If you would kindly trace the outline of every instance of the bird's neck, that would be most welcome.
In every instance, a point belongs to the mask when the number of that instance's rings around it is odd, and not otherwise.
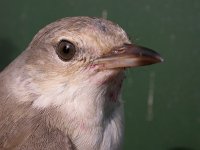
[[[65,96],[70,100],[66,100],[60,107],[59,110],[66,116],[71,116],[71,119],[74,120],[80,121],[89,127],[91,125],[101,125],[105,120],[110,118],[116,110],[117,108],[121,106],[121,82],[117,83],[112,83],[111,81],[111,83],[103,85],[99,87],[95,87],[91,85],[84,86],[84,83],[82,86],[76,87],[76,85],[72,86],[70,86],[70,89],[65,93],[70,93]]]
[[[69,93],[63,97],[68,97],[64,103],[60,106],[58,110],[60,114],[58,118],[60,117],[61,121],[56,120],[56,122],[51,123],[56,126],[62,130],[71,138],[72,142],[76,145],[77,149],[100,149],[104,150],[113,148],[118,149],[122,141],[123,133],[123,105],[120,100],[121,84],[122,81],[120,76],[120,78],[116,78],[108,83],[97,87],[94,86],[94,84],[78,84],[70,85],[68,90],[63,93]],[[57,99],[60,100],[58,94],[55,100]]]
[[[123,105],[120,100],[120,89],[117,84],[112,84],[96,88],[88,86],[83,88],[81,92],[74,98],[74,100],[67,103],[60,108],[62,112],[64,123],[66,126],[64,129],[65,131],[70,137],[77,149],[86,149],[90,150],[95,149],[100,149],[104,150],[111,149],[118,149],[121,145],[123,133]]]
[[[84,149],[86,146],[88,150],[97,149],[111,149],[111,147],[115,147],[116,150],[120,145],[122,140],[123,134],[123,105],[120,100],[121,85],[124,76],[120,74],[120,75],[108,80],[105,80],[105,83],[101,82],[95,79],[94,82],[90,80],[86,80],[81,83],[68,83],[59,81],[59,76],[56,81],[52,80],[42,80],[39,85],[34,81],[29,78],[24,79],[19,77],[13,81],[9,81],[19,89],[12,89],[17,101],[25,102],[29,100],[34,108],[35,109],[43,109],[50,110],[45,117],[45,121],[46,120],[50,126],[58,128],[66,134],[79,149]],[[55,108],[53,112],[51,108]]]

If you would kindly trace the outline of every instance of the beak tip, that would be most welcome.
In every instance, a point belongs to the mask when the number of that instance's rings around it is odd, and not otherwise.
[[[157,57],[158,61],[159,59],[159,62],[163,63],[161,62],[164,62],[164,59],[160,56]]]

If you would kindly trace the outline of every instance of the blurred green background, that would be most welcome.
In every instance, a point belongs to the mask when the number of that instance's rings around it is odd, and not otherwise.
[[[127,70],[127,77],[123,91],[123,98],[125,102],[126,128],[124,150],[200,150],[200,54],[200,0],[116,0],[47,0],[20,0],[16,1],[6,0],[1,0],[0,3],[0,71],[27,47],[32,38],[37,32],[41,28],[47,24],[60,18],[68,16],[104,16],[122,26],[128,33],[135,43],[149,47],[159,52],[165,60],[165,63]]]

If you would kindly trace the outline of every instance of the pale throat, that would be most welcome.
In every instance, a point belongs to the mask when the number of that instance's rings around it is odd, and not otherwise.
[[[70,122],[70,129],[66,132],[70,132],[71,137],[73,142],[81,149],[81,143],[85,143],[88,149],[100,149],[97,144],[100,144],[101,149],[111,149],[106,147],[112,147],[119,144],[121,140],[123,132],[123,105],[120,100],[121,100],[121,88],[124,77],[124,73],[122,72],[114,74],[109,72],[107,73],[104,72],[107,77],[103,77],[101,73],[93,78],[87,80],[77,87],[77,84],[71,85],[69,89],[71,100],[67,102],[61,106],[62,112],[64,116],[70,116],[66,122]],[[106,141],[114,141],[110,143]],[[91,141],[90,144],[86,142]]]
[[[107,114],[107,112],[115,109],[115,107],[119,106],[121,102],[120,100],[121,98],[121,90],[124,77],[124,71],[114,70],[110,71],[110,70],[106,71],[105,69],[105,71],[97,73],[97,74],[85,80],[78,84],[74,84],[70,86],[70,88],[68,92],[72,94],[70,99],[74,99],[73,103],[78,105],[76,109],[81,110],[81,114],[89,114],[89,117],[91,114],[100,113]]]
[[[87,78],[80,78],[73,82],[67,82],[61,77],[56,80],[47,80],[46,79],[47,83],[30,85],[31,87],[30,91],[35,91],[38,96],[37,98],[33,100],[32,107],[39,109],[47,109],[53,107],[58,109],[56,110],[57,114],[54,114],[53,117],[48,119],[49,123],[53,126],[55,126],[65,133],[68,134],[75,144],[78,145],[83,142],[86,143],[89,141],[92,141],[92,143],[88,143],[88,149],[99,149],[99,147],[96,148],[97,143],[102,143],[102,149],[110,149],[103,146],[109,141],[115,141],[107,145],[110,145],[120,143],[122,137],[123,131],[123,103],[121,103],[121,89],[124,77],[124,71],[119,70],[105,71],[107,70],[96,73],[94,76]],[[34,84],[28,80],[27,80],[28,84]],[[85,77],[87,75],[82,74],[82,77]],[[92,140],[96,138],[96,141]]]
[[[37,95],[33,101],[33,107],[40,108],[45,108],[53,106],[57,106],[68,105],[73,105],[79,107],[87,107],[91,106],[95,109],[97,106],[101,108],[108,105],[116,105],[119,101],[121,90],[122,85],[124,77],[124,70],[116,69],[111,70],[107,70],[96,72],[94,75],[93,72],[95,70],[87,70],[84,72],[78,74],[78,76],[73,76],[70,80],[64,76],[55,76],[54,78],[42,80],[41,81],[31,80],[31,78],[24,80],[16,80],[16,84],[19,84],[18,88],[27,92],[15,93],[18,94],[26,94],[25,96],[31,93]],[[88,72],[92,73],[88,75]],[[24,101],[22,98],[20,101]]]
[[[124,77],[124,72],[122,71],[107,71],[103,72],[100,72],[94,76],[83,80],[81,78],[81,82],[72,82],[62,90],[64,91],[55,96],[53,104],[61,107],[63,111],[66,115],[75,116],[73,117],[84,118],[87,120],[87,118],[93,119],[92,118],[98,119],[99,122],[100,120],[106,116],[109,117],[110,113],[112,113],[115,109],[115,108],[120,106],[121,104],[121,89]]]
[[[121,104],[120,100],[121,94],[121,89],[124,77],[124,70],[104,70],[106,71],[101,71],[89,77],[83,73],[79,76],[74,76],[75,80],[70,82],[66,82],[63,78],[57,78],[57,80],[45,80],[49,83],[38,84],[37,87],[34,86],[37,90],[36,94],[39,96],[34,100],[32,106],[36,108],[43,109],[50,107],[57,107],[63,112],[65,116],[67,115],[71,116],[71,119],[76,117],[81,118],[94,118],[98,116],[99,121],[104,117],[110,115],[115,109],[117,107]],[[81,78],[85,76],[87,78]]]

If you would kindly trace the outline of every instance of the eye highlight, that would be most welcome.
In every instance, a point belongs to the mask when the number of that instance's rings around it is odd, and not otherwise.
[[[68,60],[72,59],[76,52],[76,49],[74,45],[70,42],[66,40],[61,40],[58,45],[56,51],[56,52],[60,59],[62,59],[64,61],[70,61]]]

